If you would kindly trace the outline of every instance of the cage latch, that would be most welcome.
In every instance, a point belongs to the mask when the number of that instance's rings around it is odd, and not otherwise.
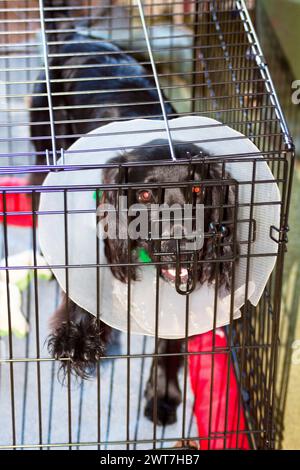
[[[212,234],[215,239],[221,239],[227,236],[228,234],[228,229],[225,224],[211,222],[209,225],[209,230],[210,234]]]
[[[290,230],[288,225],[285,225],[280,228],[278,228],[272,225],[270,228],[270,238],[275,242],[280,245],[283,244],[287,244],[288,242],[288,236],[287,234],[289,231]],[[274,234],[275,231],[277,234],[277,238]]]
[[[177,292],[182,295],[187,295],[194,291],[196,285],[197,273],[197,252],[195,251],[192,252],[190,261],[187,264],[187,279],[185,283],[185,288],[182,287],[182,282],[180,274],[181,274],[181,263],[180,258],[181,260],[180,245],[180,240],[176,240],[176,272],[175,287]]]

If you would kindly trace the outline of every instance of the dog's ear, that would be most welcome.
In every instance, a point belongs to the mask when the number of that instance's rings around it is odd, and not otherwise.
[[[238,209],[238,193],[237,195],[238,188],[235,181],[232,183],[234,184],[226,185],[225,189],[226,189],[224,201],[226,205],[224,216],[224,220],[226,220],[226,233],[223,239],[222,253],[224,260],[221,267],[221,282],[229,291],[231,288],[232,275],[233,263],[236,261],[226,261],[226,258],[233,258],[239,254],[239,244],[237,239],[234,234],[236,228],[235,226],[236,212]],[[226,177],[230,178],[229,173]]]
[[[119,197],[127,194],[122,194],[120,188],[113,190],[105,190],[101,199],[99,207],[103,215],[101,218],[104,230],[107,234],[104,240],[104,248],[107,261],[112,265],[111,270],[114,276],[122,282],[128,282],[128,278],[137,280],[136,269],[132,267],[128,268],[128,252],[132,250],[135,246],[133,241],[129,243],[128,237],[126,235],[128,232],[128,224],[127,217],[120,216],[120,210],[121,210]],[[120,166],[109,167],[103,170],[103,184],[109,184],[120,185],[126,181],[126,175],[124,169]],[[107,163],[121,164],[127,162],[127,155],[114,158]],[[110,218],[107,210],[110,206],[113,216]]]
[[[221,165],[213,164],[208,167],[206,178],[216,182],[216,184],[208,185],[205,192],[204,206],[211,208],[205,210],[205,228],[208,233],[208,237],[205,240],[203,249],[202,258],[208,261],[203,263],[200,280],[202,283],[206,281],[210,283],[214,281],[218,270],[219,274],[219,285],[225,285],[228,289],[230,287],[232,268],[232,262],[225,262],[224,258],[233,256],[233,248],[232,244],[233,238],[235,207],[235,185],[230,185],[227,183],[222,184],[222,180],[230,179],[230,174],[227,172],[223,173]],[[223,235],[221,239],[215,236],[214,230],[218,231],[223,230]],[[224,260],[219,264],[213,261],[221,258]]]
[[[217,265],[214,261],[217,257],[217,251],[212,229],[213,225],[218,223],[219,219],[219,210],[221,198],[221,193],[219,183],[221,175],[218,166],[213,164],[208,166],[205,172],[205,179],[210,180],[216,180],[217,184],[215,185],[208,185],[205,189],[204,209],[206,237],[204,243],[201,257],[204,261],[201,272],[200,279],[201,283],[207,282],[210,283],[214,281],[216,274],[216,269]]]
[[[236,196],[236,188],[235,181],[227,171],[222,171],[221,165],[215,164],[209,166],[209,169],[207,175],[207,179],[217,182],[208,187],[208,202],[211,207],[211,222],[215,223],[226,222],[226,228],[234,220]],[[229,180],[232,180],[232,184],[229,184]]]

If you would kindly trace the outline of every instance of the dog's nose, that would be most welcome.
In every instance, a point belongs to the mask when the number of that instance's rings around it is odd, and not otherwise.
[[[176,261],[177,251],[178,242],[182,250],[184,250],[185,236],[185,227],[180,224],[173,224],[169,230],[164,231],[161,235],[161,250],[166,256],[166,260]]]
[[[161,238],[162,242],[162,246],[167,249],[169,254],[176,254],[176,250],[178,245],[181,250],[181,254],[182,260],[184,252],[198,251],[202,248],[204,239],[204,235],[201,230],[189,232],[186,227],[180,224],[175,224],[171,226],[169,231],[163,232]]]
[[[186,232],[186,228],[181,224],[176,223],[178,224],[173,224],[171,227],[170,234],[172,239],[179,240],[181,240],[185,238],[187,233]]]
[[[161,232],[161,239],[166,241],[171,240],[184,240],[187,234],[186,229],[183,224],[178,223],[174,223],[169,225],[171,226]]]

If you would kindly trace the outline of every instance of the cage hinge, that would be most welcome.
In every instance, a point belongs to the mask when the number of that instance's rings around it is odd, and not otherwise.
[[[53,167],[57,167],[52,170],[56,172],[62,170],[59,168],[58,161],[58,157],[60,160],[60,165],[65,165],[65,153],[63,148],[61,148],[60,151],[55,153],[55,155],[52,151],[52,163]],[[46,162],[47,166],[51,166],[50,153],[50,152],[47,148],[45,152],[46,158]]]
[[[270,238],[275,242],[280,245],[289,243],[288,242],[288,235],[287,235],[289,231],[290,230],[288,225],[283,226],[280,228],[278,228],[272,225],[270,228]],[[274,232],[278,233],[277,234],[277,236],[274,235]]]

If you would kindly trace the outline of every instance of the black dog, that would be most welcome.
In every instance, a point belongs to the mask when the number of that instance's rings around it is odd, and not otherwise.
[[[55,38],[64,43],[50,47],[50,52],[55,54],[50,60],[51,87],[57,149],[66,149],[81,136],[98,127],[119,119],[133,119],[139,117],[160,119],[162,114],[154,81],[148,71],[131,57],[114,45],[103,41],[90,41],[76,33],[64,35],[59,33]],[[70,361],[62,361],[62,368],[70,367],[75,374],[85,378],[92,374],[98,361],[105,351],[105,346],[110,336],[110,328],[76,305],[64,295],[61,305],[52,317],[51,326],[52,331],[49,341],[49,352],[57,359],[68,358]],[[218,278],[219,285],[231,286],[231,259],[233,252],[234,203],[235,197],[233,186],[219,184],[206,185],[192,196],[205,205],[205,231],[208,235],[205,240],[203,248],[198,254],[197,279],[199,283],[211,282]],[[157,424],[170,424],[176,420],[176,410],[181,400],[177,374],[182,362],[181,341],[159,339],[157,353],[162,354],[157,361],[157,382],[154,377],[156,369],[153,365],[147,385],[145,415],[153,419],[154,399],[157,395]],[[140,189],[135,193],[133,202],[141,202],[142,193],[149,203],[157,200],[158,190],[149,190],[146,183],[191,182],[191,175],[186,166],[170,165],[159,172],[159,167],[139,166],[129,169],[127,177],[129,182],[140,183]],[[37,164],[45,164],[45,149],[51,149],[48,103],[45,77],[42,73],[34,89],[31,116],[31,133],[37,154]],[[128,263],[128,246],[126,241],[106,239],[105,252],[115,277],[124,282],[138,277],[137,270],[119,265]],[[152,161],[156,163],[171,158],[167,143],[159,141],[140,153],[136,151],[117,160],[121,164],[130,161]],[[203,163],[194,168],[193,177],[196,182],[221,181],[230,177],[218,165]],[[161,251],[172,253],[163,257],[165,265],[160,268],[160,276],[169,282],[174,282],[170,267],[174,267],[174,240],[161,242]],[[184,204],[187,200],[187,190],[173,188],[164,191],[164,200],[159,202]],[[178,159],[199,155],[200,149],[194,145],[175,142],[175,151]],[[122,184],[122,178],[118,170],[111,168],[104,171],[104,183]],[[46,173],[33,173],[32,184],[41,184]],[[138,244],[146,247],[151,257],[155,248],[152,242],[142,240]],[[106,191],[105,196],[110,203],[115,203],[116,192]],[[166,104],[166,112],[173,117],[177,114],[170,104]],[[182,262],[188,266],[188,260],[183,257]],[[53,2],[46,2],[46,6],[53,6]],[[220,232],[222,240],[215,235]],[[221,257],[223,262],[214,262]],[[153,387],[157,383],[157,394]]]
[[[232,274],[232,260],[234,252],[235,185],[228,173],[223,174],[221,165],[202,162],[193,164],[192,172],[189,165],[171,165],[160,167],[159,162],[170,161],[170,149],[167,141],[155,140],[147,144],[147,148],[110,160],[109,163],[119,163],[152,162],[154,165],[136,166],[129,167],[126,176],[126,183],[134,183],[139,186],[128,197],[131,204],[140,203],[147,205],[164,203],[170,208],[174,203],[182,207],[189,202],[205,205],[204,224],[204,231],[206,235],[202,249],[197,252],[197,267],[193,275],[199,284],[217,282],[219,287],[231,288]],[[153,362],[146,390],[147,404],[145,410],[146,417],[153,418],[155,390],[155,380],[157,384],[157,419],[160,424],[173,423],[176,419],[176,409],[181,401],[181,394],[178,382],[178,371],[182,363],[182,340],[159,340],[158,353],[163,356],[158,358],[157,365]],[[139,280],[139,268],[127,267],[129,251],[135,253],[138,247],[146,249],[152,259],[155,259],[157,244],[153,241],[139,239],[138,241],[130,240],[130,248],[127,240],[105,238],[105,254],[115,277],[124,283],[129,279]],[[170,234],[164,234],[165,238],[159,242],[160,262],[159,276],[175,287],[176,241],[173,236],[174,221],[170,226]],[[198,157],[204,152],[193,144],[174,141],[176,160]],[[121,185],[125,182],[123,174],[116,168],[104,170],[103,183]],[[188,254],[180,254],[180,283],[186,284],[191,263]],[[117,191],[105,191],[102,198],[113,207],[118,207]],[[164,183],[177,182],[178,187],[164,188]],[[182,185],[182,183],[194,182],[194,186]],[[131,262],[139,261],[132,256]],[[151,183],[151,189],[146,185]],[[185,244],[184,238],[180,243]],[[222,262],[215,262],[220,258]]]

